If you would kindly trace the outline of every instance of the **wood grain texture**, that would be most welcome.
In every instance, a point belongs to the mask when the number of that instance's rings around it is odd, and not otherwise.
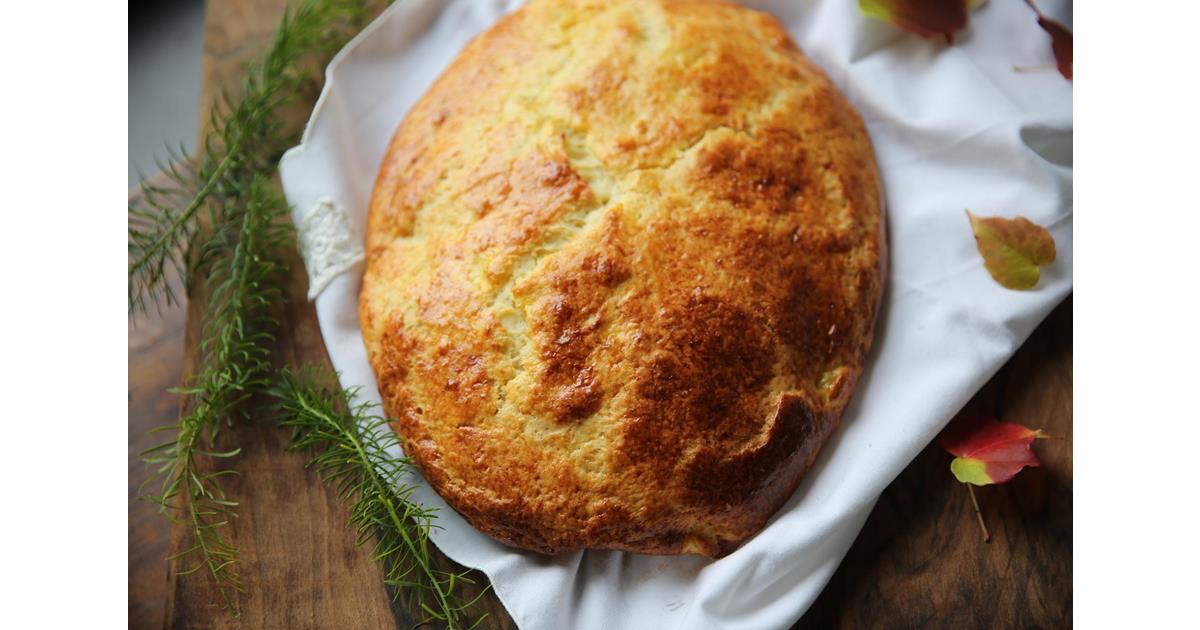
[[[166,596],[166,565],[168,525],[154,504],[139,500],[140,488],[150,475],[138,453],[158,442],[147,432],[154,427],[172,423],[179,415],[178,399],[166,391],[180,382],[186,309],[177,305],[130,318],[128,332],[128,386],[129,428],[128,477],[129,493],[128,532],[129,556],[128,577],[129,581],[128,608],[130,627],[141,628],[162,625]],[[131,205],[139,203],[141,190],[133,190],[128,201]],[[171,276],[170,282],[177,292],[181,290],[178,278]],[[167,183],[166,177],[157,176],[154,183],[164,187]]]
[[[1062,627],[1071,625],[1071,390],[1072,304],[1068,298],[966,408],[965,413],[986,412],[1046,430],[1065,439],[1037,444],[1044,467],[1025,471],[1008,485],[980,489],[978,495],[994,541],[983,544],[966,491],[949,473],[950,456],[935,447],[927,448],[883,494],[864,530],[820,598],[796,628],[859,627]],[[317,478],[303,468],[304,457],[284,451],[287,435],[258,418],[224,435],[244,448],[235,465],[243,474],[227,488],[233,496],[248,497],[230,534],[243,553],[242,574],[248,590],[240,599],[243,615],[235,620],[213,604],[215,595],[206,575],[178,576],[179,564],[164,562],[169,550],[183,548],[185,531],[169,527],[151,505],[135,501],[138,486],[147,474],[136,453],[151,443],[144,431],[177,417],[179,400],[165,391],[191,372],[203,295],[187,305],[131,322],[129,333],[129,386],[130,430],[129,611],[131,628],[209,628],[412,627],[413,616],[392,602],[367,551],[354,545],[345,510]],[[259,52],[278,21],[283,0],[209,0],[204,48],[202,130],[207,129],[208,105],[221,89],[238,85],[245,62]],[[294,258],[284,330],[275,347],[278,362],[327,361],[313,309],[304,299],[306,280],[298,258]],[[484,627],[516,627],[490,591],[482,600],[490,616]]]

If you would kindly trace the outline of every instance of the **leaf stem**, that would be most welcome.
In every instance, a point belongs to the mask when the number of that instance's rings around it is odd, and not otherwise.
[[[986,525],[975,493],[973,484],[965,483],[973,506],[976,518],[982,532],[984,542],[989,543],[991,538],[990,533]]]

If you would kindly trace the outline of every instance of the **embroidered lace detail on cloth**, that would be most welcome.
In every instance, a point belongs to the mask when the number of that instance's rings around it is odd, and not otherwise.
[[[363,261],[365,255],[361,239],[352,226],[344,208],[325,196],[307,213],[297,226],[299,246],[309,279],[308,301],[314,301],[336,276],[350,270]]]

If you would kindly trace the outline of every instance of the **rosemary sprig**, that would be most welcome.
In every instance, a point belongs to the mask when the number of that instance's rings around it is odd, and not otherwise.
[[[237,501],[228,499],[220,483],[233,470],[214,470],[217,461],[237,456],[240,448],[218,453],[214,447],[221,424],[231,422],[249,397],[268,388],[271,365],[270,343],[279,324],[271,306],[283,297],[286,277],[275,254],[291,243],[287,223],[281,220],[287,212],[286,202],[270,183],[280,152],[295,141],[300,127],[281,123],[284,108],[304,92],[303,87],[370,15],[363,0],[309,0],[284,15],[263,58],[249,68],[238,99],[226,95],[215,105],[202,156],[194,160],[175,153],[164,167],[172,182],[164,187],[143,183],[143,204],[129,208],[129,312],[179,301],[166,279],[171,268],[181,275],[189,293],[201,282],[212,290],[203,315],[197,372],[179,392],[185,396],[184,413],[177,423],[154,430],[174,434],[169,440],[142,453],[160,480],[157,493],[143,498],[158,503],[165,514],[190,528],[193,545],[172,557],[197,557],[197,563],[179,573],[204,571],[210,574],[226,608],[238,613],[232,594],[242,588],[235,568],[238,552],[222,532],[236,514]]]
[[[174,390],[188,397],[191,408],[177,423],[154,431],[174,431],[174,437],[142,453],[145,461],[158,467],[156,472],[161,484],[158,494],[144,497],[160,505],[161,511],[191,528],[193,545],[171,557],[199,556],[196,565],[179,572],[183,575],[203,570],[210,574],[225,607],[237,612],[231,593],[242,589],[235,567],[237,552],[221,533],[235,515],[236,502],[228,499],[219,484],[221,477],[235,473],[230,470],[207,471],[202,458],[229,459],[241,451],[216,452],[213,447],[223,420],[230,420],[249,396],[268,387],[271,370],[270,342],[278,324],[270,309],[283,296],[279,281],[283,267],[274,254],[289,240],[289,224],[278,222],[287,205],[261,176],[252,177],[243,208],[233,213],[237,221],[222,225],[207,245],[214,250],[209,281],[214,287],[200,345],[201,366],[191,385]]]
[[[144,205],[129,208],[129,311],[146,311],[149,305],[176,304],[179,299],[165,280],[172,268],[180,274],[189,290],[204,268],[207,236],[198,221],[201,210],[207,208],[213,225],[229,221],[228,209],[245,198],[252,177],[273,173],[281,152],[295,142],[299,129],[285,127],[278,118],[281,111],[303,93],[302,88],[369,15],[362,0],[313,0],[286,11],[262,60],[249,68],[238,99],[225,94],[212,109],[210,131],[204,140],[202,156],[195,161],[175,151],[163,168],[172,181],[167,187],[142,183]]]
[[[340,499],[351,502],[351,522],[357,529],[357,544],[374,541],[373,551],[397,597],[406,596],[409,610],[421,610],[430,617],[421,623],[439,622],[450,628],[463,628],[477,612],[475,606],[483,592],[467,602],[458,596],[459,585],[474,582],[465,574],[442,571],[433,566],[428,538],[435,512],[412,499],[415,488],[408,480],[414,465],[406,458],[398,458],[387,451],[398,447],[398,441],[385,418],[372,413],[373,404],[352,404],[356,390],[341,390],[336,377],[327,367],[309,364],[297,371],[285,370],[271,392],[278,402],[280,424],[293,429],[293,447],[313,454],[310,463],[326,481],[334,486]],[[468,628],[479,624],[486,615],[478,615]]]

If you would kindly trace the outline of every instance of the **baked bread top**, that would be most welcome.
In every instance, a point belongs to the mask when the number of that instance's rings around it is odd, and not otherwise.
[[[440,495],[479,530],[512,545],[549,553],[591,548],[723,556],[758,531],[791,494],[841,417],[868,351],[881,292],[885,245],[877,171],[867,135],[858,114],[770,16],[720,1],[532,1],[471,42],[400,124],[383,160],[370,204],[366,270],[360,300],[361,328],[385,407],[411,456]]]

